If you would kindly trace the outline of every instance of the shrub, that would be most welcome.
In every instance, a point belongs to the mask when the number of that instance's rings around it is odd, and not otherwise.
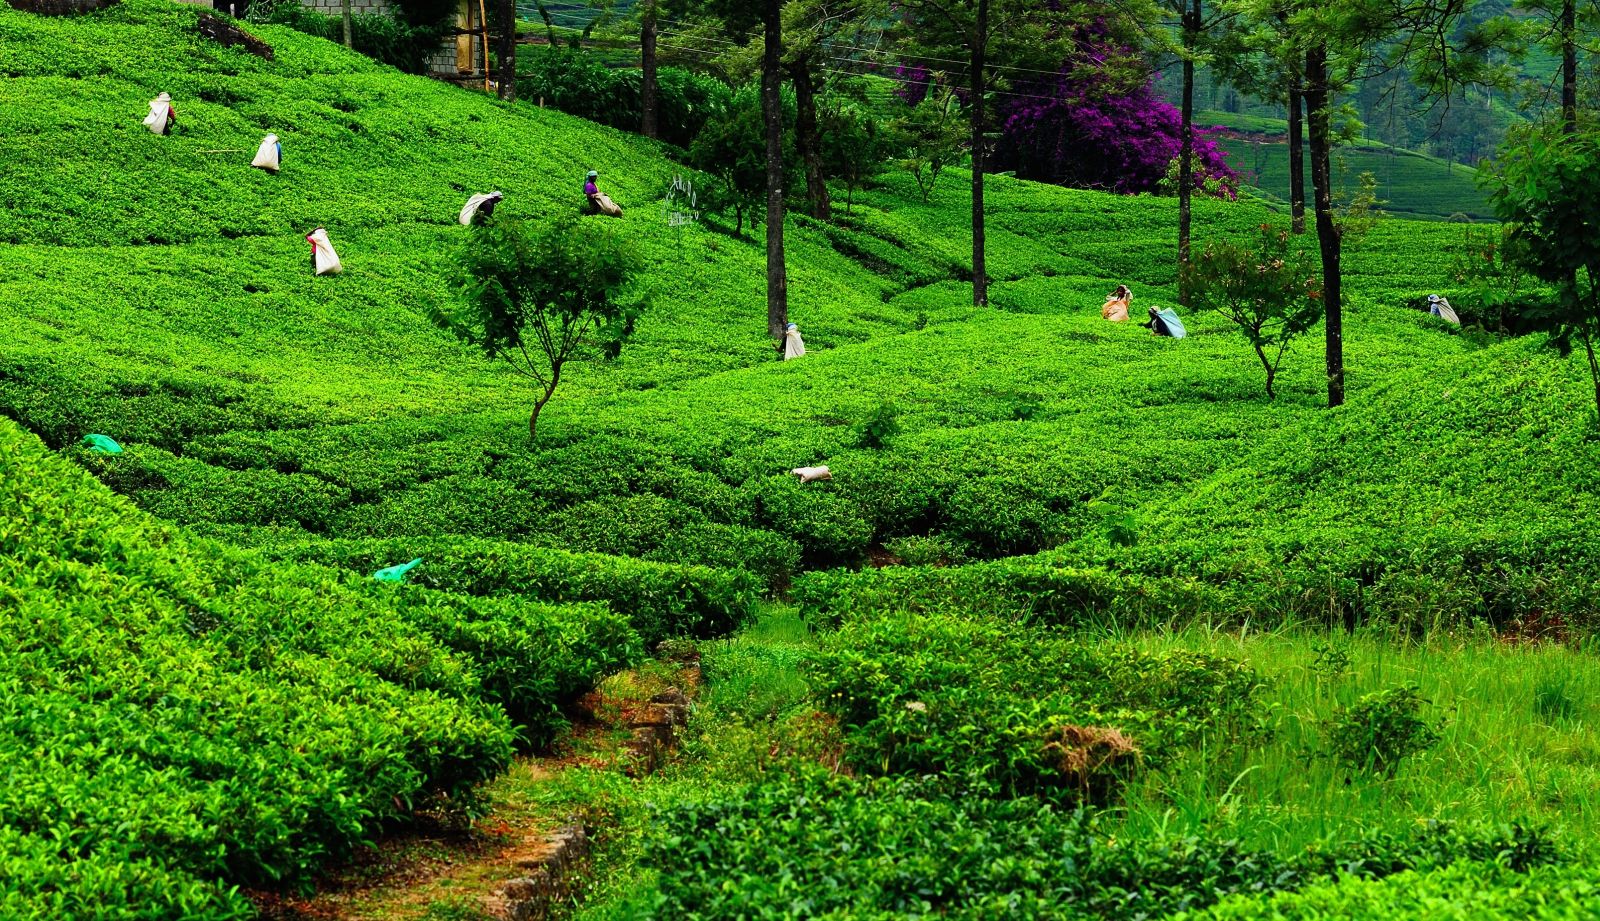
[[[1326,731],[1327,741],[1334,756],[1356,770],[1379,771],[1392,777],[1406,758],[1431,748],[1440,738],[1438,730],[1419,715],[1423,701],[1415,687],[1405,686],[1369,694],[1331,720]]]
[[[651,646],[665,639],[682,636],[709,638],[726,635],[750,620],[760,590],[757,578],[745,572],[662,564],[594,554],[581,554],[504,542],[466,539],[421,538],[413,539],[323,541],[268,549],[268,553],[283,559],[316,561],[366,574],[404,559],[422,557],[425,563],[411,574],[411,582],[448,592],[478,596],[520,595],[551,603],[593,601],[605,603],[628,620],[644,641]]]
[[[1148,655],[1121,649],[1103,650],[1022,626],[987,619],[932,614],[857,621],[826,637],[807,670],[818,706],[840,719],[847,761],[859,771],[896,775],[938,775],[962,786],[1005,795],[1038,794],[1103,801],[1139,766],[1157,764],[1200,736],[1241,733],[1252,720],[1256,676],[1240,664],[1190,653]]]
[[[642,74],[638,69],[609,67],[590,52],[561,46],[546,46],[518,56],[518,98],[530,101],[538,101],[567,113],[627,131],[638,131],[642,117]],[[662,67],[657,70],[660,139],[681,148],[688,148],[713,112],[725,104],[732,91],[724,84],[710,77],[673,67]]]
[[[1160,918],[1204,908],[1231,895],[1243,900],[1318,884],[1334,871],[1359,879],[1379,879],[1413,870],[1425,872],[1461,861],[1503,861],[1505,869],[1489,871],[1515,886],[1515,874],[1556,861],[1547,837],[1522,827],[1472,828],[1433,824],[1401,836],[1373,834],[1330,847],[1285,854],[1252,850],[1216,833],[1123,838],[1093,811],[1062,812],[1032,800],[949,799],[921,780],[850,780],[796,764],[755,787],[718,793],[660,808],[644,845],[644,863],[655,881],[653,918],[790,918],[801,919],[937,917],[970,921],[1003,917],[1064,921],[1083,918]],[[1529,883],[1582,875],[1575,869],[1536,870]],[[1589,888],[1571,888],[1570,895],[1588,895]],[[1349,917],[1337,911],[1316,917]]]

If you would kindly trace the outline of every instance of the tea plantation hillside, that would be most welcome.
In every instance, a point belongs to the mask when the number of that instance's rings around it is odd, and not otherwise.
[[[1414,307],[1428,292],[1449,290],[1458,228],[1390,220],[1347,247],[1349,406],[1325,410],[1319,336],[1295,345],[1269,401],[1249,347],[1223,319],[1191,314],[1181,342],[1099,319],[1104,293],[1127,282],[1137,308],[1173,304],[1175,204],[993,179],[988,198],[992,309],[971,309],[966,175],[953,167],[926,203],[905,175],[888,173],[830,225],[795,216],[788,227],[790,310],[810,348],[804,360],[779,364],[765,333],[763,248],[714,217],[678,232],[666,226],[674,150],[568,116],[400,74],[329,43],[278,27],[250,27],[275,50],[271,62],[198,36],[193,7],[131,0],[86,17],[42,18],[0,7],[0,305],[0,613],[14,642],[2,653],[0,917],[227,917],[252,912],[233,887],[293,888],[421,809],[474,814],[476,784],[562,734],[563,708],[667,638],[719,639],[706,674],[760,701],[706,708],[768,765],[793,747],[782,715],[797,707],[833,761],[880,780],[797,776],[770,789],[743,775],[629,821],[715,843],[680,879],[655,867],[658,917],[782,916],[783,893],[708,910],[732,878],[772,878],[837,859],[806,838],[756,854],[715,829],[724,817],[757,841],[794,802],[820,804],[842,841],[895,825],[905,854],[944,855],[960,834],[980,836],[971,867],[923,867],[946,880],[986,874],[1013,849],[1009,830],[1086,849],[1103,876],[1063,874],[1059,851],[991,875],[951,917],[990,917],[1032,878],[1111,916],[1147,870],[1165,886],[1141,911],[1201,910],[1225,894],[1319,886],[1302,901],[1381,897],[1388,884],[1336,886],[1327,874],[1373,865],[1448,886],[1455,860],[1554,863],[1540,831],[1489,828],[1271,855],[1224,881],[1194,874],[1173,840],[1116,852],[1073,797],[1110,797],[1123,783],[1057,756],[1083,733],[1127,756],[1128,776],[1264,746],[1257,705],[1281,675],[1214,650],[1103,648],[1060,627],[1386,625],[1405,637],[1481,623],[1507,630],[1593,628],[1596,446],[1581,366],[1523,342],[1449,326]],[[501,189],[502,212],[536,219],[576,212],[588,168],[627,213],[607,225],[642,254],[650,305],[620,358],[577,362],[528,443],[526,383],[435,326],[430,315],[460,296],[456,264],[471,235],[455,218],[468,194]],[[896,851],[855,891],[839,890],[841,917],[902,917]],[[1257,202],[1196,202],[1197,241],[1250,234],[1278,217]],[[325,226],[346,271],[314,278],[304,235]],[[140,125],[147,99],[172,94],[179,130],[159,138]],[[808,639],[770,643],[746,629],[777,606]],[[247,165],[266,132],[284,143],[280,175]],[[1193,850],[1224,863],[1244,852],[1210,829]],[[421,558],[405,586],[373,581],[374,570]],[[821,462],[834,479],[801,486],[789,469]],[[1586,743],[1574,729],[1572,776],[1588,784]],[[90,432],[116,439],[115,455],[80,447]],[[1551,872],[1580,895],[1590,877]]]

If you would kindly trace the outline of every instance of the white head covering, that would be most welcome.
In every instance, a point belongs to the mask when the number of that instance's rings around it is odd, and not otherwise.
[[[278,135],[268,134],[263,140],[252,162],[252,166],[274,173],[279,172],[281,151]]]

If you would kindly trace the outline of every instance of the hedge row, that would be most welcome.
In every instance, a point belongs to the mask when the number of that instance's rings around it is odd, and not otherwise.
[[[1,855],[0,913],[8,917],[234,917],[243,910],[226,885],[299,883],[424,803],[470,811],[472,787],[508,764],[520,725],[525,742],[546,742],[559,724],[559,706],[588,690],[603,675],[642,656],[641,642],[624,617],[599,604],[555,606],[515,597],[476,598],[380,583],[307,563],[276,561],[185,537],[143,514],[5,420],[0,420],[0,581],[8,601],[0,609],[0,760],[0,827],[18,841]]]
[[[1402,836],[1372,834],[1335,847],[1282,855],[1248,849],[1233,840],[1211,836],[1117,838],[1092,811],[1059,812],[1032,800],[946,799],[916,781],[859,781],[800,772],[794,777],[661,809],[658,833],[646,841],[645,864],[654,871],[657,889],[629,917],[665,919],[895,919],[933,917],[965,921],[1006,917],[1059,921],[1088,918],[1159,918],[1205,907],[1229,895],[1270,893],[1304,887],[1337,872],[1363,878],[1379,878],[1466,861],[1500,861],[1503,871],[1478,863],[1486,877],[1515,885],[1515,874],[1560,860],[1547,838],[1523,828],[1460,828],[1433,824]],[[1527,882],[1581,880],[1585,874],[1564,868],[1526,877]],[[1375,914],[1275,915],[1268,912],[1223,917],[1379,917]],[[1567,882],[1565,893],[1588,892]]]
[[[317,562],[366,573],[419,557],[425,562],[408,575],[411,582],[434,589],[474,596],[519,595],[552,603],[602,602],[624,617],[648,645],[673,637],[709,638],[723,636],[750,621],[762,588],[759,581],[748,572],[646,562],[620,557],[574,553],[501,541],[448,538],[320,541],[288,545],[263,551],[282,559]]]

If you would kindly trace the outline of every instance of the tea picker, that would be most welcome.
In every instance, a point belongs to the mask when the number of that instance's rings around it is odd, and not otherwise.
[[[176,120],[175,111],[172,106],[169,93],[163,92],[149,103],[150,112],[142,122],[152,133],[163,136],[169,135],[172,126]]]
[[[258,168],[270,173],[275,174],[279,172],[281,160],[281,144],[277,135],[269,133],[263,140],[251,164],[253,168]]]
[[[1130,287],[1120,284],[1112,293],[1108,295],[1102,309],[1102,318],[1112,322],[1124,322],[1128,320],[1132,296]]]
[[[799,330],[796,323],[791,322],[786,325],[784,336],[784,349],[783,360],[787,361],[795,358],[802,357],[806,354],[805,346]]]
[[[1446,299],[1436,294],[1431,294],[1428,298],[1430,314],[1445,320],[1450,323],[1459,326],[1461,322],[1458,316]]]
[[[328,238],[327,234],[324,228],[319,227],[305,238],[312,246],[312,261],[315,274],[319,276],[327,274],[339,274],[342,270],[342,265]]]
[[[605,214],[612,217],[621,217],[623,213],[621,208],[613,202],[609,196],[597,189],[598,171],[590,170],[587,174],[583,189],[584,194],[592,213],[599,214]]]
[[[499,191],[472,195],[461,210],[459,216],[459,222],[464,226],[470,226],[475,223],[483,223],[479,218],[486,220],[491,217],[496,206],[503,198],[503,193]]]
[[[1150,329],[1155,335],[1181,339],[1186,337],[1186,330],[1181,321],[1174,310],[1170,308],[1157,308],[1153,306],[1148,309],[1150,320],[1138,325]]]

